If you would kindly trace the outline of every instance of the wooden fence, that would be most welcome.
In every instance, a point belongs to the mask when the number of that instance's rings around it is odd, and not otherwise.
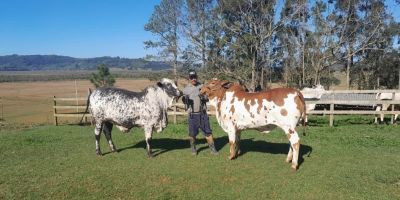
[[[85,122],[89,121],[88,120],[88,117],[92,117],[90,113],[85,113],[86,109],[86,107],[87,97],[62,98],[57,98],[55,95],[53,98],[54,105],[53,103],[54,117],[54,124],[57,126],[59,123],[58,118],[75,118],[80,120],[84,115]]]
[[[316,114],[329,115],[329,123],[332,127],[334,123],[334,115],[368,115],[391,114],[391,123],[394,123],[394,114],[400,114],[400,110],[396,111],[394,109],[395,105],[400,105],[400,100],[355,100],[351,99],[341,100],[335,100],[335,94],[372,94],[376,95],[378,93],[393,93],[393,98],[395,95],[395,93],[400,93],[400,90],[338,90],[336,91],[328,91],[324,94],[330,96],[329,100],[307,100],[306,103],[307,104],[329,105],[329,110],[318,110],[308,111],[307,115],[311,114]],[[374,107],[378,105],[382,105],[383,104],[391,104],[391,111],[362,110],[353,110],[349,109],[343,110],[335,110],[335,105],[361,105]]]
[[[333,96],[328,100],[306,100],[306,104],[318,104],[329,105],[329,110],[315,110],[307,112],[307,115],[329,115],[329,120],[330,126],[333,126],[334,120],[334,115],[351,115],[355,114],[360,115],[366,115],[391,114],[391,123],[394,123],[394,114],[400,114],[400,110],[396,111],[394,109],[394,105],[400,105],[400,100],[335,100],[335,94],[374,94],[383,92],[388,93],[400,93],[400,90],[339,90],[337,91],[327,91],[327,94]],[[91,113],[85,113],[87,97],[60,98],[54,97],[54,103],[53,107],[54,111],[54,124],[58,126],[58,118],[64,118],[64,117],[81,119],[84,113],[85,122],[87,122],[89,117],[91,117]],[[382,104],[391,104],[391,111],[360,110],[354,110],[350,109],[342,110],[335,110],[335,105],[362,105],[371,106],[371,108],[376,105],[380,105]],[[173,116],[173,122],[177,123],[177,116],[184,116],[188,114],[184,109],[184,103],[174,103],[168,110],[168,115]],[[215,109],[211,106],[207,106],[208,113],[211,115],[215,115]],[[65,102],[71,102],[66,106]],[[76,105],[71,105],[72,103]],[[59,112],[64,111],[66,112]]]

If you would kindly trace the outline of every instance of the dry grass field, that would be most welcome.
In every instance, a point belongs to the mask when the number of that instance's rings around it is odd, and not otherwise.
[[[75,89],[75,81],[50,81],[46,82],[22,82],[0,83],[0,119],[2,115],[4,120],[3,123],[10,124],[23,124],[27,125],[36,124],[48,124],[53,123],[53,111],[52,107],[53,103],[53,96],[60,97],[75,97],[76,93]],[[115,87],[123,88],[134,91],[139,91],[150,85],[155,83],[148,80],[137,80],[117,79]],[[78,92],[78,96],[86,97],[88,93],[88,87],[93,89],[93,85],[89,82],[91,81],[79,80],[76,83],[76,87]]]
[[[0,118],[4,119],[1,126],[10,125],[18,127],[23,126],[28,126],[40,124],[53,124],[53,96],[60,97],[75,97],[77,88],[78,96],[83,97],[87,96],[89,88],[93,89],[93,85],[87,80],[77,80],[75,89],[75,81],[71,80],[72,81],[55,81],[33,82],[10,82],[0,83]],[[139,91],[150,85],[156,83],[146,79],[117,79],[115,87],[123,88],[134,91]],[[335,75],[343,82],[338,86],[333,87],[330,89],[344,89],[345,80],[341,73]],[[285,87],[285,85],[273,83],[269,87],[273,88],[278,87]],[[183,88],[187,81],[183,80],[179,82],[179,87]],[[76,121],[76,119],[66,119],[64,118],[60,121]]]

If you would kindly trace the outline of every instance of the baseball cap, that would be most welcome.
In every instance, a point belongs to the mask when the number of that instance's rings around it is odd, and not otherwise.
[[[189,74],[189,78],[190,80],[195,79],[197,79],[197,75],[195,71],[190,71]]]

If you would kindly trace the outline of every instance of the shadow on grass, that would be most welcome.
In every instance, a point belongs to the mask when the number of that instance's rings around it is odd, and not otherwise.
[[[241,155],[240,153],[239,157],[242,156],[248,152],[258,152],[272,154],[283,154],[287,155],[289,151],[289,142],[287,143],[273,143],[261,140],[254,141],[254,140],[255,139],[252,138],[248,139],[242,139],[240,143]],[[309,157],[312,151],[312,147],[302,144],[301,143],[300,150],[298,161],[299,167],[304,161],[303,155],[309,154],[306,156]]]
[[[168,138],[154,139],[153,137],[151,145],[153,153],[153,157],[155,157],[162,154],[172,150],[185,149],[187,149],[189,154],[190,146],[190,144],[188,139],[172,139]],[[214,140],[217,151],[218,151],[223,148],[226,144],[228,140],[228,136],[223,136],[225,137],[215,138]],[[145,149],[146,147],[146,142],[143,140],[131,146],[126,147],[118,149],[118,153],[119,152],[129,149],[136,148],[141,148]],[[201,138],[196,141],[197,146],[198,145],[203,145],[207,143],[205,139]],[[198,148],[198,152],[200,152],[208,148],[209,147],[200,147],[202,148]]]
[[[244,155],[249,152],[258,152],[272,154],[287,154],[289,150],[289,143],[271,143],[266,141],[260,140],[255,141],[251,138],[249,139],[242,139],[240,143],[241,149],[241,153],[239,157]],[[153,139],[152,142],[153,156],[155,157],[162,154],[172,150],[182,149],[186,149],[190,152],[189,140],[185,139],[178,139],[162,138],[160,139]],[[308,158],[312,151],[312,147],[302,144],[300,148],[299,160],[298,161],[299,167],[304,161],[303,156],[307,154]],[[214,139],[217,150],[220,151],[225,145],[229,145],[228,138],[227,136],[223,136]],[[146,142],[143,140],[137,144],[119,149],[118,151],[123,151],[128,149],[137,148],[146,148]],[[205,138],[197,139],[197,145],[203,145],[202,147],[198,148],[198,152],[200,152],[208,149]]]

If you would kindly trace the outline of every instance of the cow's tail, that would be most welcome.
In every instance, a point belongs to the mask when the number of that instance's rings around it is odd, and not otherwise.
[[[82,124],[82,122],[86,113],[88,113],[90,102],[90,97],[92,92],[90,88],[89,87],[89,92],[86,104],[86,107],[85,112],[84,112],[80,121],[79,124]]]
[[[302,112],[301,116],[303,131],[302,129],[303,133],[303,136],[306,136],[306,127],[307,129],[306,124],[307,126],[306,121],[307,114],[306,111],[306,106],[304,98],[301,92],[298,92],[298,98],[299,98],[296,103],[299,107],[301,114]]]

